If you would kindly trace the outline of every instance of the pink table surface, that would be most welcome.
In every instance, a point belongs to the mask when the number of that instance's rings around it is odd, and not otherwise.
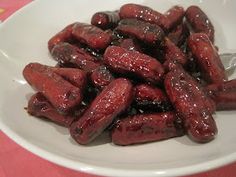
[[[10,139],[2,132],[0,130],[0,177],[97,177],[97,176],[76,171],[63,167],[57,165],[41,158],[35,155],[23,148],[18,145]],[[3,21],[13,13],[20,8],[32,0],[0,0],[0,20]],[[236,162],[231,164],[217,169],[202,173],[189,176],[184,176],[187,177],[236,177]]]

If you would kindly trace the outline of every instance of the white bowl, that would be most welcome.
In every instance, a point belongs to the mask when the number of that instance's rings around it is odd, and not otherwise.
[[[130,1],[126,0],[113,1],[107,0],[69,0],[49,0],[40,0],[31,3],[4,22],[0,28],[0,75],[1,79],[0,104],[0,128],[11,138],[19,144],[34,153],[44,158],[61,165],[67,167],[85,172],[102,175],[117,176],[168,176],[185,175],[208,170],[234,161],[236,158],[236,139],[235,126],[236,124],[235,111],[223,112],[218,112],[214,115],[219,129],[219,133],[215,140],[206,144],[197,144],[188,139],[186,136],[165,141],[151,143],[124,147],[114,145],[107,141],[106,134],[90,145],[86,146],[82,146],[75,143],[70,136],[67,129],[39,119],[35,118],[29,116],[24,109],[30,96],[34,92],[22,77],[22,70],[26,64],[33,61],[51,65],[55,64],[48,53],[47,46],[47,42],[50,37],[67,25],[76,21],[89,22],[92,15],[97,11],[118,9],[123,4],[130,2],[134,2],[144,4],[162,12],[174,5],[179,4],[185,7],[194,4],[199,5],[209,16],[215,26],[216,32],[216,43],[221,52],[234,50],[236,46],[236,34],[235,36],[236,25],[235,21],[236,15],[236,1],[232,0],[194,0],[183,0],[179,1],[175,0],[134,0]],[[235,72],[231,78],[236,78]]]

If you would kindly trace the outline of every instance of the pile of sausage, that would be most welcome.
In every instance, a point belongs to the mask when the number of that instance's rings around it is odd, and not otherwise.
[[[185,10],[180,6],[171,7],[168,11],[163,14],[143,5],[135,4],[125,4],[116,11],[96,12],[91,19],[91,24],[76,22],[67,26],[48,41],[48,48],[52,58],[58,62],[56,66],[48,66],[38,63],[29,63],[22,72],[26,80],[37,92],[29,100],[27,110],[29,114],[41,118],[47,119],[68,128],[73,139],[80,144],[88,144],[105,131],[109,131],[113,143],[119,145],[127,145],[162,140],[187,134],[194,141],[203,143],[213,140],[217,133],[217,127],[212,115],[215,111],[236,109],[236,80],[228,81],[227,76],[214,43],[214,28],[210,20],[204,12],[197,6],[190,6]]]

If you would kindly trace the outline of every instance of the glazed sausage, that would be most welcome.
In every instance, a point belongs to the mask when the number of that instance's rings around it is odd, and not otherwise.
[[[157,25],[135,19],[125,19],[121,20],[115,30],[123,35],[131,36],[136,38],[145,43],[151,45],[159,45],[162,41],[165,35],[162,29]]]
[[[98,12],[93,15],[91,19],[91,24],[100,28],[104,30],[108,29],[112,29],[112,28],[116,27],[120,19],[119,14],[117,11],[106,11],[102,12]]]
[[[75,23],[73,23],[67,26],[61,31],[52,37],[48,42],[48,47],[49,51],[51,51],[55,45],[56,45],[62,42],[69,42],[73,40],[72,31],[72,29]]]
[[[126,38],[128,39],[120,39],[118,44],[116,45],[119,46],[128,50],[132,50],[140,52],[142,52],[142,51],[141,47],[137,41],[131,38]]]
[[[210,112],[212,106],[208,97],[204,93],[201,87],[196,83],[191,76],[186,73],[183,69],[177,68],[170,71],[166,76],[164,82],[167,94],[171,102],[182,119],[189,136],[193,140],[199,142],[209,142],[214,138],[217,133],[217,129],[216,124]]]
[[[63,113],[68,111],[70,110],[81,103],[82,99],[82,91],[80,88],[76,87],[59,75],[54,72],[50,67],[37,63],[31,63],[27,65],[26,65],[23,71],[23,73],[24,77],[28,83],[38,91],[42,93],[59,112],[59,113]]]
[[[84,90],[84,88],[87,84],[87,77],[85,72],[81,70],[76,68],[77,69],[73,68],[64,68],[50,67],[52,70],[53,71],[57,74],[64,78],[64,79],[68,81],[73,85],[81,89],[82,90]]]
[[[164,14],[165,16],[168,20],[169,26],[169,30],[173,29],[174,28],[179,24],[181,23],[183,18],[185,14],[184,8],[180,6],[174,6],[171,8]]]
[[[140,19],[141,20],[155,24],[159,26],[165,31],[170,29],[169,23],[167,17],[160,13],[146,6],[141,5],[137,4],[133,4],[129,3],[131,4],[126,4],[122,6],[121,6],[119,14],[121,18],[121,19],[132,18]]]
[[[197,6],[190,6],[186,11],[185,15],[188,22],[191,26],[193,28],[194,32],[201,33],[205,33],[213,43],[214,41],[214,27],[211,22],[210,20],[204,12]]]
[[[71,124],[75,119],[75,117],[74,116],[66,115],[59,114],[56,110],[44,96],[42,93],[39,92],[33,95],[32,96],[29,101],[28,104],[27,110],[29,114],[36,117],[43,118],[47,119],[57,124],[67,127],[69,127]]]
[[[156,87],[150,86],[146,84],[141,84],[134,87],[135,94],[134,99],[135,97],[135,101],[138,107],[139,108],[147,110],[152,110],[156,112],[159,111],[169,111],[172,107],[165,93],[160,89]]]
[[[163,65],[164,68],[166,73],[167,73],[172,70],[176,68],[182,67],[182,65],[175,60],[168,60],[164,62]]]
[[[170,62],[171,61],[175,62],[175,61],[180,64],[183,65],[185,65],[187,62],[187,58],[185,54],[181,51],[181,49],[176,46],[170,39],[166,38],[165,37],[162,47],[164,54],[164,58],[165,62]],[[163,64],[166,65],[165,63]]]
[[[78,121],[72,124],[71,129],[70,127],[70,132],[72,136],[78,143],[83,144],[87,144],[97,137],[107,127],[111,124],[115,117],[129,107],[129,106],[132,101],[133,94],[132,93],[132,85],[127,79],[119,78],[110,83],[93,101],[89,107],[85,112],[82,117],[80,117]]]
[[[73,27],[72,31],[72,35],[73,35],[75,39],[77,39],[80,43],[85,44],[94,49],[101,50],[105,49],[110,43],[112,38],[111,33],[106,32],[99,28],[93,25],[82,23],[76,23]]]
[[[206,89],[206,90],[208,94],[214,101],[215,102],[217,111],[226,110],[236,110],[236,79],[228,81],[227,81],[220,84],[212,84],[207,86]]]
[[[108,67],[109,68],[115,72],[123,74],[126,73],[132,73],[149,82],[155,83],[159,83],[162,79],[163,78],[164,70],[161,64],[155,59],[147,55],[140,53],[136,51],[130,51],[120,47],[116,46],[109,46],[106,50],[104,54],[104,62]]]
[[[90,78],[93,85],[98,88],[102,89],[106,86],[110,84],[114,79],[113,75],[110,72],[105,66],[101,65],[101,66],[97,68],[91,73]]]
[[[187,38],[189,34],[189,31],[185,23],[180,23],[182,24],[177,25],[174,29],[169,32],[167,36],[176,46],[181,47],[183,45]]]
[[[206,87],[206,89],[209,95],[213,95],[218,92],[225,92],[232,91],[236,91],[236,79],[232,79],[234,80],[226,81],[222,83],[211,84]]]
[[[98,88],[102,88],[110,83],[113,79],[113,77],[109,70],[104,66],[97,62],[96,61],[92,56],[88,54],[83,50],[73,45],[66,43],[61,43],[57,45],[56,45],[52,51],[51,53],[54,59],[60,62],[61,63],[73,64],[77,67],[80,68],[86,72],[89,73],[89,77],[94,86]]]
[[[227,80],[227,76],[223,65],[218,54],[218,53],[206,34],[202,33],[193,33],[195,34],[191,34],[188,40],[188,46],[199,67],[201,71],[201,73],[205,80],[209,83],[219,83],[223,82]]]
[[[64,63],[69,64],[69,63],[73,64],[77,67],[85,71],[86,72],[90,72],[100,66],[100,64],[95,62],[96,60],[96,59],[80,48],[76,46],[72,45],[68,43],[61,43],[57,45],[56,45],[51,52],[52,57],[57,61],[60,63]]]
[[[217,111],[232,110],[236,110],[236,91],[232,91],[228,92],[218,92],[213,96],[212,97],[212,98],[214,101],[216,105],[216,109]]]
[[[79,68],[80,68],[86,72],[90,72],[98,67],[101,64],[95,63],[96,59],[83,50],[76,46],[72,45],[68,43],[60,43],[54,47],[51,53],[52,57],[57,61],[60,63],[69,63],[73,64]]]
[[[112,140],[113,143],[119,145],[127,145],[154,141],[158,141],[171,138],[173,137],[182,136],[184,133],[184,129],[183,129],[181,120],[177,117],[175,113],[171,112],[166,112],[166,113],[144,114],[139,114],[132,116],[127,117],[120,120],[115,124],[111,134]]]

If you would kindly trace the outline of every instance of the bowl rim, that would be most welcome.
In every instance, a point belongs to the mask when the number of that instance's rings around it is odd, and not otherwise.
[[[13,131],[7,126],[2,122],[0,120],[0,130],[6,134],[10,138],[15,142],[27,150],[36,155],[40,157],[58,165],[66,167],[74,170],[92,174],[96,175],[111,176],[125,176],[129,177],[134,176],[139,177],[148,176],[152,177],[156,176],[160,177],[175,176],[188,175],[203,172],[217,168],[226,165],[235,161],[236,156],[236,152],[229,154],[229,155],[205,162],[187,166],[183,167],[168,169],[146,170],[128,169],[114,168],[104,167],[96,165],[93,165],[65,158],[57,155],[41,148],[31,143],[27,139],[23,138]]]

